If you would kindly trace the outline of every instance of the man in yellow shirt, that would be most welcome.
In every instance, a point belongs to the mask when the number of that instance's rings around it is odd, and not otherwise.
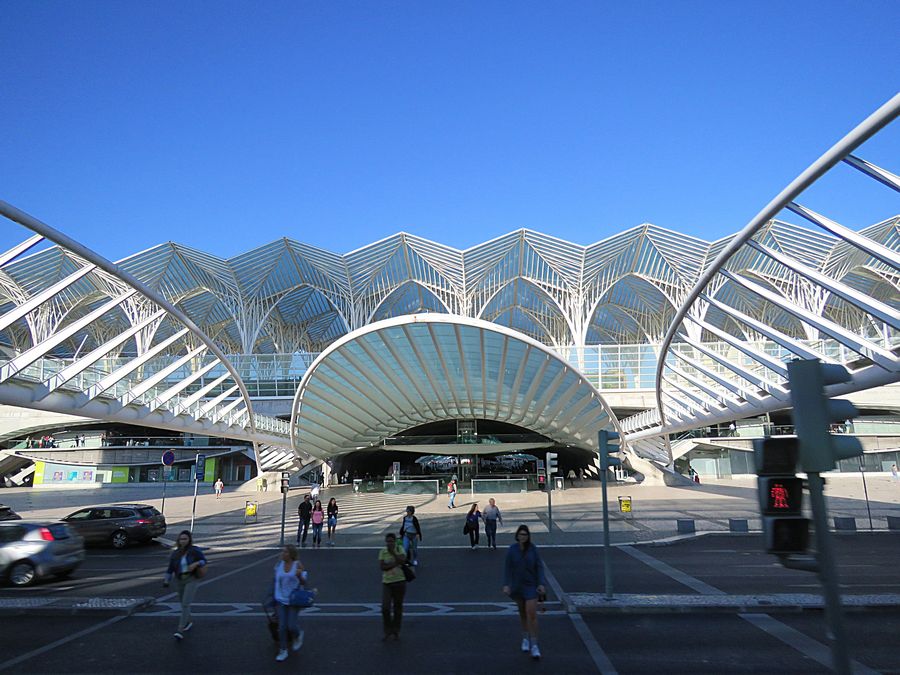
[[[406,559],[403,547],[398,544],[395,533],[390,532],[385,535],[385,547],[379,552],[379,561],[382,572],[382,613],[384,634],[383,641],[387,641],[392,636],[398,641],[402,619],[403,604],[406,588],[406,578],[403,571],[402,566]]]

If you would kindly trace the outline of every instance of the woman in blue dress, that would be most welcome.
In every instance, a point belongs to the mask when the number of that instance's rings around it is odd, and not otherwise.
[[[522,630],[521,651],[530,653],[533,659],[540,659],[541,655],[538,645],[537,602],[545,596],[545,579],[544,566],[536,546],[531,543],[529,528],[523,524],[518,527],[515,535],[516,543],[510,546],[507,552],[505,563],[505,578],[503,592],[517,602]]]

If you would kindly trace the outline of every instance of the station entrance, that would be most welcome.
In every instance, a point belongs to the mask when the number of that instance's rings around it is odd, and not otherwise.
[[[466,419],[433,422],[385,439],[378,445],[348,453],[334,459],[334,470],[342,481],[354,482],[355,488],[362,492],[428,493],[437,494],[445,493],[450,479],[456,479],[460,489],[489,489],[494,492],[515,492],[539,489],[538,477],[546,452],[551,451],[558,453],[560,474],[566,476],[570,470],[580,475],[593,459],[589,451],[559,444],[535,432],[512,425],[490,420]]]

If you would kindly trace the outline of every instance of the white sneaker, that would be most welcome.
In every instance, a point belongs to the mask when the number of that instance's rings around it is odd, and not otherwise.
[[[301,630],[293,641],[292,644],[292,651],[299,651],[303,645],[304,637],[304,631]]]
[[[524,652],[528,652],[530,649],[530,641],[529,637],[523,637],[521,645],[521,651]]]
[[[288,651],[286,650],[280,650],[277,655],[276,657],[276,661],[280,662],[285,661],[288,657]]]
[[[530,649],[531,657],[536,660],[541,658],[541,654],[537,643],[532,644]]]

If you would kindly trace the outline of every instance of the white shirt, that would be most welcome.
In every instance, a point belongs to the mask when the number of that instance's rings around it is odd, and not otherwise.
[[[289,605],[291,592],[300,586],[300,581],[297,575],[297,568],[298,562],[294,561],[288,572],[284,572],[284,561],[279,561],[275,567],[274,599],[278,602],[285,605]]]

